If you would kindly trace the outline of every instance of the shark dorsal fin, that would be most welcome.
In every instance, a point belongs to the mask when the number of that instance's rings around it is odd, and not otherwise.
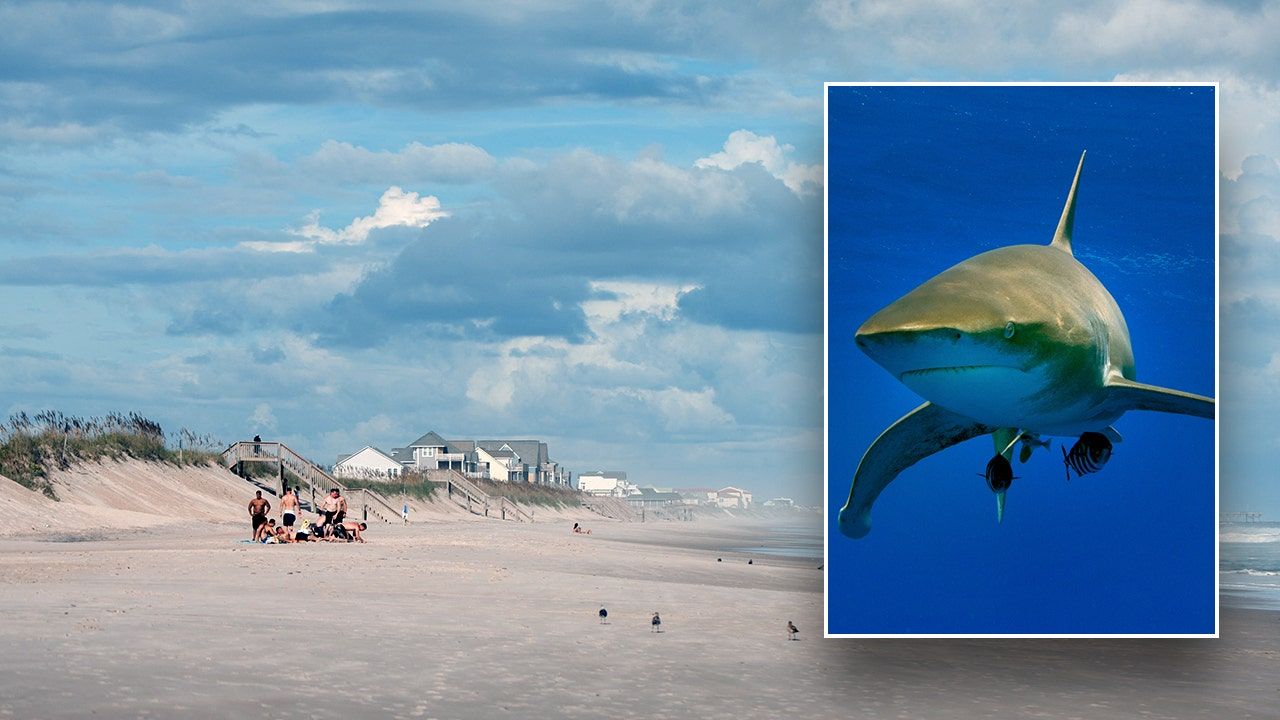
[[[1067,252],[1072,253],[1071,239],[1074,221],[1077,190],[1085,156],[1083,151],[1063,210],[1054,236],[1051,245],[1059,248]]]

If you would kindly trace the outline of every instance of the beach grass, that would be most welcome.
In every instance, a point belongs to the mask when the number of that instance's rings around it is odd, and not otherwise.
[[[56,411],[46,411],[30,415],[21,411],[0,424],[0,473],[20,484],[56,500],[56,492],[48,477],[51,469],[67,469],[74,462],[129,458],[181,465],[203,465],[217,462],[220,443],[209,436],[198,435],[184,428],[171,437],[167,436],[161,425],[136,413],[116,413],[86,418],[66,415]]]
[[[540,506],[552,508],[564,507],[575,508],[581,505],[581,495],[576,490],[556,486],[538,485],[523,483],[497,482],[489,480],[473,479],[472,481],[483,491],[492,496],[501,496],[519,504]]]
[[[402,493],[413,499],[421,501],[430,501],[436,492],[437,484],[428,481],[425,475],[412,472],[406,472],[401,475],[391,478],[370,477],[366,478],[342,478],[338,480],[347,487],[357,489],[371,489],[390,497],[398,495]]]

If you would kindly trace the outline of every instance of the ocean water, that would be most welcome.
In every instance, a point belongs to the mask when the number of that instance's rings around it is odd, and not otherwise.
[[[994,445],[986,436],[948,448],[904,470],[874,504],[871,534],[856,540],[841,535],[835,522],[862,454],[883,430],[923,401],[854,346],[853,333],[872,314],[940,271],[984,251],[1013,244],[1047,244],[1051,239],[1082,150],[1089,150],[1080,184],[1074,231],[1075,256],[1108,288],[1126,317],[1140,381],[1212,396],[1214,392],[1214,102],[1211,88],[1095,87],[1038,88],[831,88],[828,145],[828,631],[835,633],[1212,633],[1215,601],[1215,424],[1207,419],[1131,411],[1114,423],[1123,440],[1101,472],[1067,480],[1061,456],[1076,438],[1057,438],[1015,469],[1003,522],[997,524],[995,499],[981,477]]]
[[[1225,524],[1220,527],[1220,591],[1223,605],[1280,611],[1280,522]]]
[[[800,558],[820,563],[823,556],[823,539],[820,525],[815,522],[797,522],[772,524],[768,525],[759,537],[749,544],[737,544],[721,548],[727,552],[782,557]]]

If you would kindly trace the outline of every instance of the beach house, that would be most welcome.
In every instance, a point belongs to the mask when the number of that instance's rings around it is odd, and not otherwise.
[[[716,491],[716,503],[719,507],[731,509],[747,509],[751,506],[752,500],[752,494],[748,491],[731,486],[727,486]]]
[[[434,431],[429,431],[405,447],[394,450],[390,457],[406,468],[419,471],[436,470],[454,470],[468,477],[498,481],[567,486],[572,478],[571,473],[549,458],[548,444],[537,440],[447,440]]]
[[[333,467],[333,475],[337,478],[361,479],[385,477],[397,477],[403,469],[403,465],[389,454],[375,447],[367,445],[360,450],[351,454],[339,456]]]
[[[611,497],[626,497],[629,493],[626,473],[621,471],[612,471],[598,470],[596,471],[579,473],[577,483],[578,490],[588,495]]]

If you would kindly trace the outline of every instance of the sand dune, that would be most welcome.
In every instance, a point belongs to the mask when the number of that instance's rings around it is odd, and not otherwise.
[[[135,460],[107,461],[77,464],[68,469],[52,471],[49,479],[60,501],[55,502],[0,475],[0,516],[6,519],[0,527],[0,537],[26,537],[52,539],[113,536],[139,528],[196,523],[245,524],[247,516],[246,506],[258,487],[217,466],[180,466]],[[447,498],[435,497],[428,501],[409,500],[412,522],[490,522],[486,518],[471,514]],[[614,522],[585,510],[532,506],[535,522]],[[391,486],[387,494],[397,507],[402,501]],[[268,493],[267,497],[276,507],[280,502]],[[271,515],[279,517],[278,506]]]

